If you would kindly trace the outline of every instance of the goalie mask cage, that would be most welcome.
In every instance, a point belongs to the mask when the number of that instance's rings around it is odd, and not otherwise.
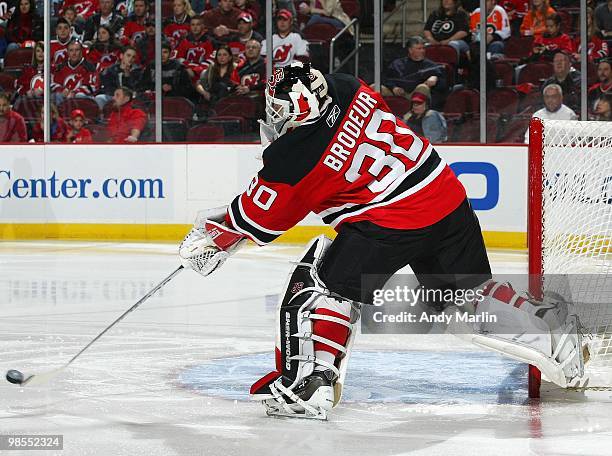
[[[586,388],[612,388],[612,211],[612,122],[556,121],[532,119],[529,129],[528,235],[530,291],[536,298],[542,298],[543,294],[556,293],[573,303],[582,325],[585,339],[590,345],[591,355],[585,367]],[[537,368],[529,366],[529,397],[539,397],[541,376]]]

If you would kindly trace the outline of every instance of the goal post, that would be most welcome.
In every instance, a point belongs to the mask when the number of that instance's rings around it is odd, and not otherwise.
[[[535,118],[531,120],[529,128],[528,227],[529,272],[530,293],[538,298],[549,292],[570,296],[591,345],[592,353],[590,362],[584,367],[592,386],[612,386],[612,260],[612,124],[606,122],[552,121]],[[539,397],[541,373],[534,366],[529,367],[529,397]]]

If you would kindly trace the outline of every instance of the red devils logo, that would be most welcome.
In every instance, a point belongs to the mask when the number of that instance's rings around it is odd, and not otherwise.
[[[242,76],[241,80],[241,84],[248,87],[252,87],[258,83],[260,79],[260,75],[257,73],[254,73]]]
[[[57,64],[62,63],[67,57],[67,48],[63,48],[55,52],[54,57],[54,63]]]
[[[44,79],[42,75],[38,74],[31,79],[30,84],[30,89],[33,90],[44,90]]]
[[[283,65],[289,63],[292,46],[291,44],[284,44],[274,50],[274,62],[279,65]]]
[[[187,32],[185,30],[181,29],[178,29],[174,31],[171,36],[178,41],[184,36],[186,36]]]
[[[134,41],[138,41],[143,38],[145,34],[143,31],[139,31],[132,34],[132,38]]]
[[[72,74],[65,78],[65,79],[63,83],[63,87],[68,90],[73,91],[81,86],[81,82],[80,77],[76,74]]]
[[[100,62],[101,64],[108,63],[106,64],[114,62],[116,60],[116,56],[113,54],[103,54],[101,58],[100,57]]]
[[[185,59],[190,62],[196,62],[198,61],[201,54],[198,52],[199,48],[191,48],[187,53]]]

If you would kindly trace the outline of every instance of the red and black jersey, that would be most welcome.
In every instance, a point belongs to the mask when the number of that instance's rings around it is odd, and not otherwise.
[[[132,44],[141,39],[145,36],[145,27],[144,22],[145,18],[139,18],[135,16],[131,16],[126,22],[123,29],[123,34],[121,40],[123,44]]]
[[[42,66],[26,65],[21,74],[15,83],[15,87],[19,95],[27,95],[30,90],[39,90],[44,91],[44,70]]]
[[[97,93],[99,82],[97,73],[94,64],[82,59],[79,63],[73,66],[68,61],[58,67],[54,74],[53,80],[51,84],[51,88],[53,92],[58,92],[66,90],[76,94],[93,95]]]
[[[98,0],[64,0],[61,8],[59,12],[59,16],[64,16],[64,9],[69,6],[73,6],[76,10],[76,14],[83,17],[84,19],[88,19],[90,17],[95,13],[98,8]]]
[[[237,84],[247,86],[251,90],[262,90],[265,88],[266,80],[266,66],[265,61],[261,56],[256,62],[250,62],[245,59],[241,60],[235,70],[231,80],[237,81]]]
[[[62,42],[58,40],[51,40],[50,44],[51,48],[51,63],[52,67],[56,67],[66,61],[68,56],[68,52],[67,47],[70,41],[70,39],[66,42]]]
[[[179,44],[190,32],[190,20],[189,16],[185,16],[185,18],[181,21],[179,21],[174,17],[164,26],[163,31],[164,34],[168,39],[172,48],[176,48]]]
[[[269,243],[300,221],[311,211],[321,216],[324,222],[338,229],[342,224],[366,220],[383,227],[395,229],[418,229],[434,224],[456,209],[466,197],[464,188],[448,166],[439,156],[426,139],[418,137],[400,120],[393,115],[381,96],[352,76],[343,74],[326,75],[332,100],[320,118],[283,135],[266,148],[263,156],[264,166],[250,183],[247,190],[233,200],[228,210],[228,221],[239,231],[261,245]]]
[[[201,65],[211,58],[214,48],[212,42],[208,39],[207,35],[202,35],[201,37],[197,38],[190,34],[186,38],[181,41],[176,51],[176,58],[183,60],[186,66],[193,65]]]
[[[117,46],[96,46],[94,45],[87,55],[87,60],[95,65],[97,73],[102,73],[107,68],[119,61],[121,54],[121,48]]]
[[[533,47],[540,46],[545,46],[547,51],[552,54],[558,51],[563,51],[570,54],[574,52],[574,44],[572,40],[568,35],[563,33],[555,36],[549,36],[546,32],[544,34],[535,38],[533,43]]]

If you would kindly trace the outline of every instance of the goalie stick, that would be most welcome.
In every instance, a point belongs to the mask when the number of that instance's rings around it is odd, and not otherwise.
[[[152,289],[108,326],[75,355],[64,365],[54,370],[45,373],[35,374],[31,374],[26,376],[18,370],[9,370],[6,375],[7,380],[11,383],[18,384],[23,386],[30,385],[42,384],[47,382],[59,374],[79,357],[84,352],[113,327],[143,303],[164,286],[185,268],[181,265]]]

